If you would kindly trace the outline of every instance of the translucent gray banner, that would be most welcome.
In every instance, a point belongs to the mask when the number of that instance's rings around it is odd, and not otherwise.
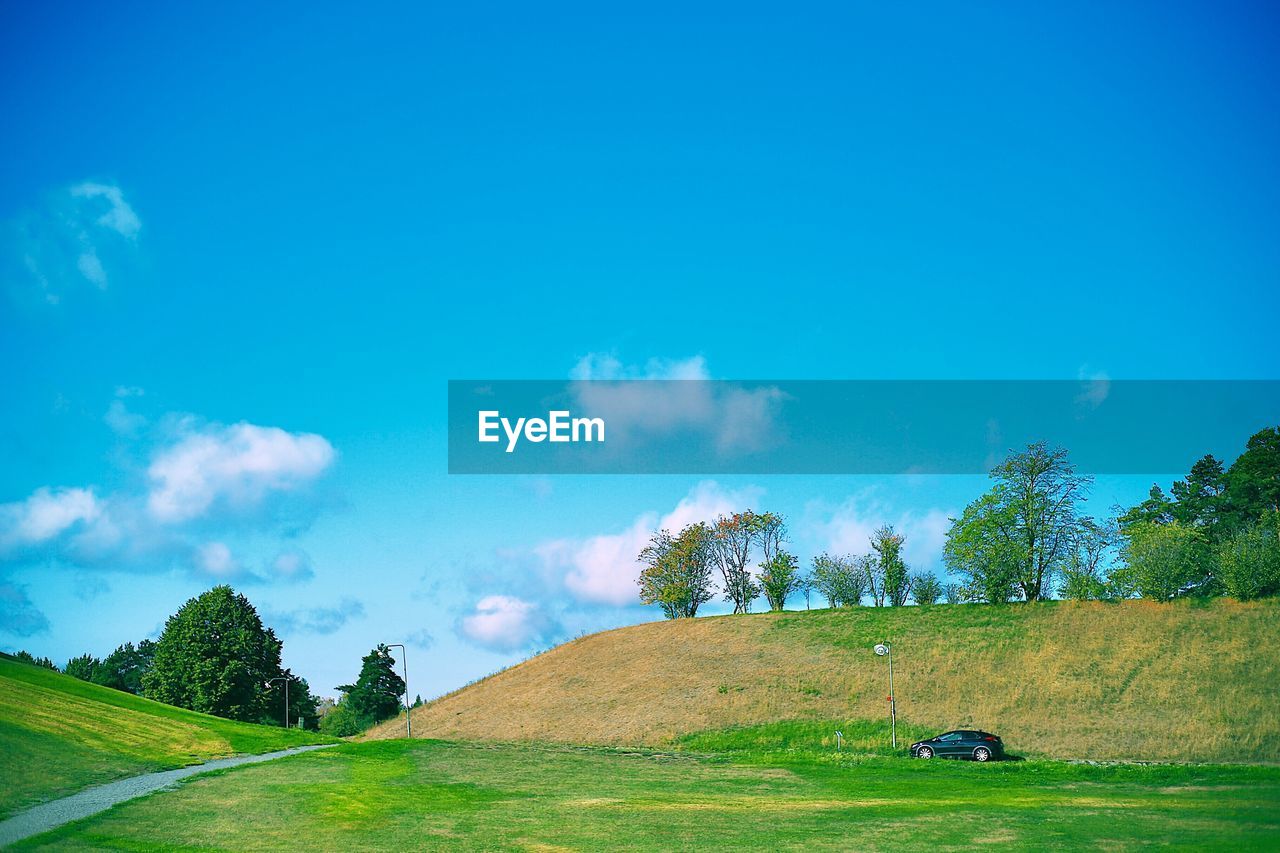
[[[449,382],[449,473],[463,474],[983,474],[1011,450],[1039,440],[1065,447],[1080,470],[1097,474],[1177,473],[1208,452],[1231,460],[1242,451],[1250,434],[1280,423],[1280,381],[874,381],[600,380],[574,381],[453,380]]]

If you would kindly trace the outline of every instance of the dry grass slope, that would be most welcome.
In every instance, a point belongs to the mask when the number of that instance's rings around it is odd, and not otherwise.
[[[886,663],[869,652],[874,641],[893,641],[900,718],[937,728],[971,725],[1001,732],[1013,750],[1044,757],[1194,761],[1280,761],[1280,602],[1049,603],[998,608],[974,605],[798,612],[649,623],[583,637],[417,709],[413,720],[414,736],[482,740],[532,740],[600,744],[662,744],[686,733],[782,720],[876,718],[886,713]],[[370,738],[398,737],[403,719],[376,727]]]

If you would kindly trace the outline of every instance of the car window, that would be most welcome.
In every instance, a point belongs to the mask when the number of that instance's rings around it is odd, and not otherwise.
[[[959,740],[961,736],[961,732],[950,732],[939,737],[939,741],[952,741]]]

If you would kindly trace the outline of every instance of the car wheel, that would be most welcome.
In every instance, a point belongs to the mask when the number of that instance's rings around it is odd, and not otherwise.
[[[930,759],[935,756],[932,748],[923,745],[918,751],[918,757],[922,759]]]
[[[979,747],[975,749],[973,756],[976,761],[981,762],[985,762],[991,759],[991,753],[989,749],[985,747]]]

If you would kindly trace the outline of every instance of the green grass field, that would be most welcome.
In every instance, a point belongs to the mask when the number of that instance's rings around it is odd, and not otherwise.
[[[1259,849],[1280,847],[1280,768],[1251,766],[1129,765],[1095,766],[1033,760],[984,765],[822,751],[801,731],[734,732],[692,738],[689,745],[721,743],[735,749],[729,753],[581,748],[559,745],[386,741],[359,743],[206,776],[31,840],[18,849],[339,849],[559,850],[724,848],[913,850],[1018,847],[1134,848],[1158,844],[1185,849]]]
[[[236,722],[181,709],[75,679],[53,671],[0,657],[0,779],[0,817],[104,781],[240,753],[259,753],[305,744],[332,741],[312,733]]]

